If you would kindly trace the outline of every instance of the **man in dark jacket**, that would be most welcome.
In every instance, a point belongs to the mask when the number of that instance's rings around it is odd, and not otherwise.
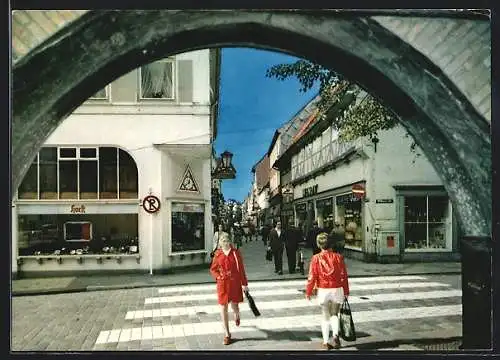
[[[262,239],[262,240],[265,246],[268,242],[268,237],[270,232],[270,228],[269,225],[265,224],[265,226],[264,224],[261,231]]]
[[[271,248],[273,255],[275,269],[275,273],[279,275],[284,275],[282,270],[283,266],[283,261],[282,256],[283,258],[284,242],[284,233],[281,227],[281,222],[278,221],[275,228],[270,231],[268,244]]]
[[[301,240],[301,231],[292,224],[285,230],[285,245],[287,257],[289,273],[291,274],[295,273],[296,265],[296,256],[298,245]]]
[[[318,226],[318,222],[314,220],[313,226],[308,233],[307,237],[307,241],[310,246],[312,246],[313,252],[313,254],[316,254],[320,252],[320,250],[317,245],[316,240],[318,234],[324,231],[320,228]]]

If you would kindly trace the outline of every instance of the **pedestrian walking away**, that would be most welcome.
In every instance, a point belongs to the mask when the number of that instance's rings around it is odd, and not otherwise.
[[[216,280],[217,295],[221,313],[221,318],[224,331],[224,335],[223,344],[228,346],[231,342],[231,334],[229,328],[228,304],[231,303],[231,307],[233,311],[235,324],[236,326],[240,326],[240,316],[239,303],[243,302],[243,292],[248,291],[248,284],[243,259],[240,250],[235,248],[231,243],[228,233],[223,233],[220,238],[219,243],[219,247],[216,251],[210,269],[211,276]]]
[[[317,245],[320,251],[311,258],[309,272],[306,287],[306,299],[310,300],[314,292],[316,292],[317,300],[321,308],[322,316],[321,329],[323,341],[321,345],[322,349],[327,350],[334,348],[336,349],[340,348],[339,329],[339,313],[340,307],[349,294],[348,276],[346,267],[343,256],[333,250],[327,233],[320,233],[317,237]],[[329,342],[330,336],[330,329],[332,332],[332,343]]]
[[[275,273],[279,275],[283,275],[283,263],[284,241],[284,233],[281,228],[281,223],[279,220],[276,224],[275,228],[270,231],[269,236],[269,245],[271,248],[273,255],[275,269]]]
[[[297,258],[297,253],[298,245],[301,240],[301,235],[299,230],[291,223],[285,231],[285,247],[287,256],[287,260],[289,272],[291,274],[295,273],[296,269],[297,261],[296,256]]]

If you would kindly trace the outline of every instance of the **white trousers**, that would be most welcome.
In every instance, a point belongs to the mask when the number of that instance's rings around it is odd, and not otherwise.
[[[330,331],[331,330],[334,337],[338,336],[339,326],[339,319],[338,314],[340,307],[344,300],[344,292],[342,287],[337,288],[318,288],[317,295],[318,304],[319,304],[322,310],[322,319],[321,324],[323,343],[327,343],[329,339]]]

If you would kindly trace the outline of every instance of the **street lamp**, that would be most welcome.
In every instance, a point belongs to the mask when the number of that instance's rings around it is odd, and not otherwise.
[[[232,164],[232,160],[233,154],[226,150],[221,154],[221,157],[217,159],[217,167],[213,172],[212,177],[218,179],[234,179],[236,176],[236,170]]]
[[[226,150],[221,154],[223,168],[228,169],[232,166],[231,165],[233,154],[230,152]]]

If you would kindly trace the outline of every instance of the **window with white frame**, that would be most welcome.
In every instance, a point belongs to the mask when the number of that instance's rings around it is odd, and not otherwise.
[[[175,96],[174,87],[174,65],[175,61],[171,58],[167,58],[146,65],[141,67],[139,72],[140,76],[140,99],[156,99],[173,100]]]
[[[109,94],[108,92],[109,86],[106,86],[98,91],[89,98],[91,100],[106,100],[109,98]]]
[[[451,205],[447,196],[427,196],[404,196],[404,224],[405,250],[410,251],[428,251],[451,250],[452,242],[451,209]]]
[[[136,199],[138,195],[138,174],[135,162],[127,152],[115,147],[45,147],[40,150],[30,167],[18,190],[18,200],[58,200],[73,199],[77,200],[92,199]]]
[[[205,220],[205,209],[204,204],[197,203],[172,202],[172,241],[171,248],[173,253],[178,252],[204,250],[205,248]]]

